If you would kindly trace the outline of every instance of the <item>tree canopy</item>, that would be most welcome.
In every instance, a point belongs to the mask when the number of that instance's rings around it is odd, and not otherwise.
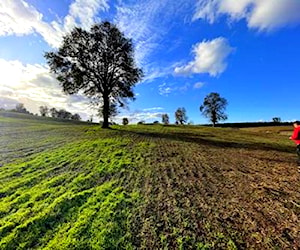
[[[162,122],[163,124],[168,125],[169,123],[169,118],[168,114],[162,114]]]
[[[175,117],[176,123],[178,123],[182,124],[186,123],[188,118],[186,114],[186,111],[184,107],[180,108],[178,108],[175,113]]]
[[[25,107],[23,103],[18,103],[15,108],[15,112],[22,113],[30,114],[30,113]]]
[[[76,113],[74,114],[73,114],[70,112],[64,109],[59,109],[58,111],[55,107],[49,109],[49,113],[51,114],[52,118],[66,119],[77,120],[75,121],[80,121],[81,119],[80,115]]]
[[[125,106],[127,98],[134,100],[133,86],[140,81],[143,75],[142,70],[135,65],[132,41],[124,36],[115,25],[108,22],[103,22],[93,26],[90,31],[86,31],[81,28],[74,28],[69,34],[64,37],[61,47],[55,52],[49,52],[44,55],[50,67],[51,72],[55,73],[65,93],[70,94],[74,94],[79,92],[91,98],[92,103],[99,105],[102,113],[103,121],[102,128],[106,128],[110,125],[108,120],[111,114],[112,104],[117,104],[121,107]]]
[[[213,124],[214,127],[216,123],[221,120],[225,120],[227,119],[227,115],[225,114],[225,110],[228,103],[226,99],[221,97],[218,92],[216,93],[212,92],[206,96],[202,105],[200,106],[200,110],[205,117],[209,118],[209,119]]]
[[[281,118],[279,117],[273,117],[272,120],[274,123],[280,123],[281,122]]]
[[[49,110],[47,106],[40,106],[39,109],[41,116],[47,116],[49,112]]]
[[[129,123],[129,122],[128,118],[123,118],[122,121],[123,126],[124,125],[128,125]]]

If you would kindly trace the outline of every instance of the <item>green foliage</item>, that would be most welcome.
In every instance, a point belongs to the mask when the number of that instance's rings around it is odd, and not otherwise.
[[[168,125],[169,123],[169,118],[168,114],[162,114],[162,122],[163,124]]]
[[[30,113],[25,107],[23,103],[18,103],[15,108],[15,112],[23,113],[26,114],[30,114]]]
[[[40,106],[39,109],[41,116],[47,116],[49,112],[49,108],[46,106]]]
[[[200,106],[200,110],[205,117],[209,118],[209,120],[213,123],[213,127],[219,121],[228,119],[226,113],[225,115],[225,110],[228,103],[226,99],[221,97],[218,93],[211,92],[213,93],[208,94],[205,98],[202,105]]]
[[[186,111],[184,107],[180,108],[178,108],[175,113],[175,119],[176,123],[181,124],[183,124],[187,122],[188,118],[186,114]]]
[[[281,118],[279,117],[273,117],[272,120],[274,123],[281,123]]]
[[[126,98],[134,99],[133,86],[140,81],[143,75],[142,70],[135,66],[132,41],[126,38],[122,32],[113,24],[108,21],[93,25],[89,32],[80,28],[75,28],[63,38],[63,42],[57,52],[51,52],[44,54],[52,72],[57,75],[57,79],[61,84],[65,93],[70,94],[74,94],[81,90],[84,94],[90,98],[93,104],[101,106],[100,110],[102,113],[104,129],[108,127],[108,118],[116,112],[116,103],[123,107],[126,103]]]
[[[129,122],[128,118],[123,118],[122,121],[123,126],[124,125],[128,125],[129,123]]]

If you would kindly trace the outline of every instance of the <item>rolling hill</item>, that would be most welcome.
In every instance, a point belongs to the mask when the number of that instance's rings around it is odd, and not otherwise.
[[[249,129],[215,128],[196,126],[180,126],[144,125],[114,126],[108,130],[103,130],[98,125],[44,118],[0,112],[0,249],[296,249],[300,247],[300,178],[295,161],[294,145],[287,139],[288,127],[277,128]]]

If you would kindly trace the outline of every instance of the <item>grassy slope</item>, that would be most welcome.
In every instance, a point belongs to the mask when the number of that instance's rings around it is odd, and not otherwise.
[[[48,120],[32,120],[25,117],[4,117],[0,115],[0,161],[2,165],[0,169],[0,249],[23,249],[34,248],[57,249],[153,249],[157,248],[174,249],[237,249],[252,248],[256,249],[293,248],[299,247],[300,237],[300,192],[299,175],[294,163],[294,147],[284,136],[275,131],[271,132],[195,127],[131,126],[104,131],[98,127],[81,124],[73,124]]]

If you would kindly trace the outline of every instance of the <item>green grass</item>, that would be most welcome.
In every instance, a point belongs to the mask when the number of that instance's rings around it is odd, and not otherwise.
[[[278,132],[269,133],[259,130],[243,130],[189,126],[134,126],[116,126],[109,130],[102,130],[99,126],[23,116],[8,116],[0,113],[0,127],[1,131],[0,146],[0,249],[264,249],[300,248],[300,201],[299,192],[300,188],[299,175],[294,163],[295,157],[293,144],[283,135]]]

